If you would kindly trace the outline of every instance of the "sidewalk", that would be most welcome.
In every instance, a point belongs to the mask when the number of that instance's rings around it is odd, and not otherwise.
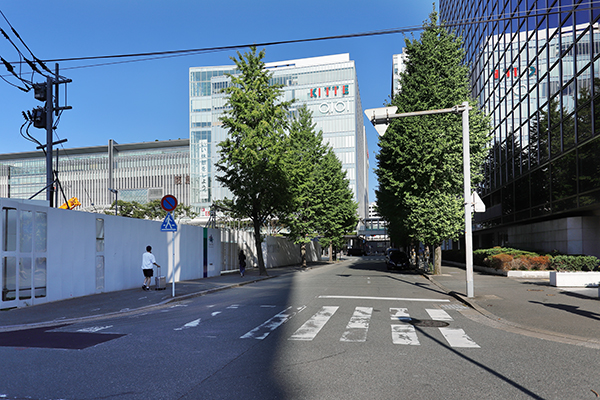
[[[557,337],[594,345],[600,345],[600,301],[598,297],[598,288],[558,288],[549,285],[549,279],[511,278],[474,272],[474,298],[466,298],[466,270],[456,267],[442,266],[442,275],[426,275],[432,282],[469,305],[491,320],[502,323],[508,326]]]
[[[157,290],[144,291],[140,288],[98,294],[21,308],[0,311],[0,332],[4,331],[47,326],[71,322],[100,319],[130,313],[141,312],[149,308],[167,305],[172,302],[203,295],[229,288],[236,287],[279,276],[303,269],[299,266],[267,269],[268,276],[260,276],[257,268],[247,269],[244,278],[237,271],[223,274],[219,276],[189,281],[176,282],[175,287],[176,296],[172,298],[172,285],[168,282],[165,290]],[[322,263],[314,263],[308,267],[316,267]]]

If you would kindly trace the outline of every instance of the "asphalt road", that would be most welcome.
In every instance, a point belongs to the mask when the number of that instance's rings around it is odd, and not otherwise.
[[[382,261],[365,258],[298,272],[119,318],[10,333],[0,339],[0,399],[392,399],[594,399],[600,391],[598,371],[599,351],[520,335],[483,324],[475,311],[467,308],[417,274],[386,271]]]

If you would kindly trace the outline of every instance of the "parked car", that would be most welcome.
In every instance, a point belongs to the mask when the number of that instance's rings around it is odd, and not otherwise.
[[[407,257],[406,253],[397,249],[389,249],[386,253],[386,264],[388,269],[402,269],[400,270],[410,269],[411,267],[408,256]]]

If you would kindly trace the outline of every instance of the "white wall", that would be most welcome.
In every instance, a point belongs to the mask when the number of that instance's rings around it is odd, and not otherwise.
[[[195,279],[221,275],[221,254],[220,231],[216,229],[206,229],[207,256],[205,266],[204,253],[204,238],[205,228],[179,224],[175,236],[173,252],[172,232],[160,232],[162,222],[143,220],[70,210],[50,208],[43,205],[9,199],[0,199],[0,208],[13,208],[21,212],[30,211],[47,215],[47,252],[27,253],[18,252],[4,253],[0,247],[0,261],[5,256],[30,257],[46,257],[46,296],[32,299],[5,301],[0,300],[0,308],[29,305],[104,292],[135,288],[142,285],[141,259],[147,245],[151,245],[158,264],[162,266],[161,273],[171,282],[174,270],[176,281]],[[96,219],[102,219],[104,223],[104,251],[96,252]],[[104,256],[104,269],[102,279],[97,279],[97,256]],[[0,229],[0,243],[3,243],[3,229]],[[2,274],[0,272],[0,288],[4,285]]]
[[[241,248],[245,250],[249,267],[256,266],[257,260],[253,237],[249,232],[226,230],[223,234],[226,246],[222,245],[220,230],[180,224],[175,234],[161,231],[161,222],[46,207],[45,202],[31,202],[0,198],[0,288],[4,287],[2,270],[4,257],[22,259],[46,258],[46,296],[4,301],[0,298],[0,308],[20,307],[99,293],[136,288],[142,285],[141,259],[147,245],[151,246],[157,262],[162,267],[160,273],[167,277],[167,282],[171,282],[174,274],[176,282],[220,275],[223,270],[237,269],[237,251]],[[46,242],[45,250],[22,251],[20,246],[21,227],[17,224],[17,251],[4,252],[4,212],[5,208],[17,210],[18,215],[29,212],[33,215],[46,215]],[[300,264],[300,247],[281,237],[268,237],[263,244],[266,268]],[[307,261],[320,261],[321,249],[318,243],[308,243],[307,248]],[[104,240],[98,251],[96,233],[97,219],[103,220]],[[21,279],[17,260],[17,273],[12,275],[18,288]],[[99,268],[98,259],[103,257],[103,268]],[[29,241],[35,235],[38,225],[33,227],[34,235],[29,235]]]
[[[284,237],[275,237],[269,236],[263,241],[262,245],[263,253],[266,267],[268,268],[299,264],[301,261],[301,246],[294,244]],[[317,242],[311,242],[306,244],[306,257],[308,262],[319,261],[321,257],[321,245]]]

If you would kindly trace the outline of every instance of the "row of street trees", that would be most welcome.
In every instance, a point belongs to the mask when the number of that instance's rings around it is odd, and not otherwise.
[[[311,113],[305,105],[292,112],[293,101],[281,101],[282,85],[272,84],[270,72],[265,69],[264,50],[257,53],[254,46],[249,52],[231,59],[235,62],[239,74],[228,74],[231,84],[224,90],[227,95],[227,110],[221,118],[223,126],[229,133],[228,138],[219,144],[220,159],[216,164],[218,174],[216,179],[232,192],[233,198],[214,202],[216,208],[237,219],[249,219],[253,226],[256,248],[261,249],[261,228],[274,219],[289,232],[288,236],[297,244],[301,244],[303,263],[306,267],[305,244],[318,237],[321,245],[333,248],[341,247],[344,242],[344,235],[354,230],[358,221],[356,203],[341,163],[329,145],[324,144],[322,132],[315,130]],[[119,214],[127,217],[147,219],[161,219],[167,215],[160,207],[160,199],[147,204],[118,201]],[[180,204],[174,211],[174,216],[194,218],[195,212]],[[258,251],[258,265],[261,274],[267,274],[262,252]]]
[[[217,202],[217,206],[236,218],[247,218],[252,222],[257,249],[261,248],[261,228],[270,220],[277,219],[288,229],[290,238],[296,243],[302,244],[304,264],[305,244],[318,236],[323,245],[340,246],[343,240],[343,235],[354,229],[357,222],[357,207],[341,164],[329,146],[323,144],[322,132],[316,132],[310,111],[305,107],[300,107],[295,116],[291,111],[293,102],[281,100],[282,86],[270,82],[272,74],[266,70],[263,60],[265,53],[253,47],[248,52],[233,59],[240,74],[229,74],[231,84],[224,90],[227,95],[227,110],[221,118],[224,128],[228,130],[228,138],[220,144],[220,159],[216,164],[217,180],[232,193],[232,198]],[[258,251],[258,264],[261,275],[266,273],[262,252]]]
[[[394,119],[379,142],[378,166],[376,170],[379,186],[376,192],[378,213],[389,222],[389,234],[394,244],[406,246],[421,243],[435,246],[435,274],[441,271],[441,243],[448,239],[457,239],[464,229],[462,124],[460,115],[448,114],[431,115]],[[470,126],[471,177],[474,185],[482,180],[482,166],[486,152],[487,137],[490,127],[489,118],[476,108],[476,102],[470,97],[469,70],[468,65],[463,64],[464,54],[462,39],[437,24],[437,13],[433,12],[419,40],[404,39],[407,53],[406,71],[400,75],[400,92],[394,95],[389,105],[397,106],[400,113],[450,108],[467,100],[474,108],[469,114]]]

